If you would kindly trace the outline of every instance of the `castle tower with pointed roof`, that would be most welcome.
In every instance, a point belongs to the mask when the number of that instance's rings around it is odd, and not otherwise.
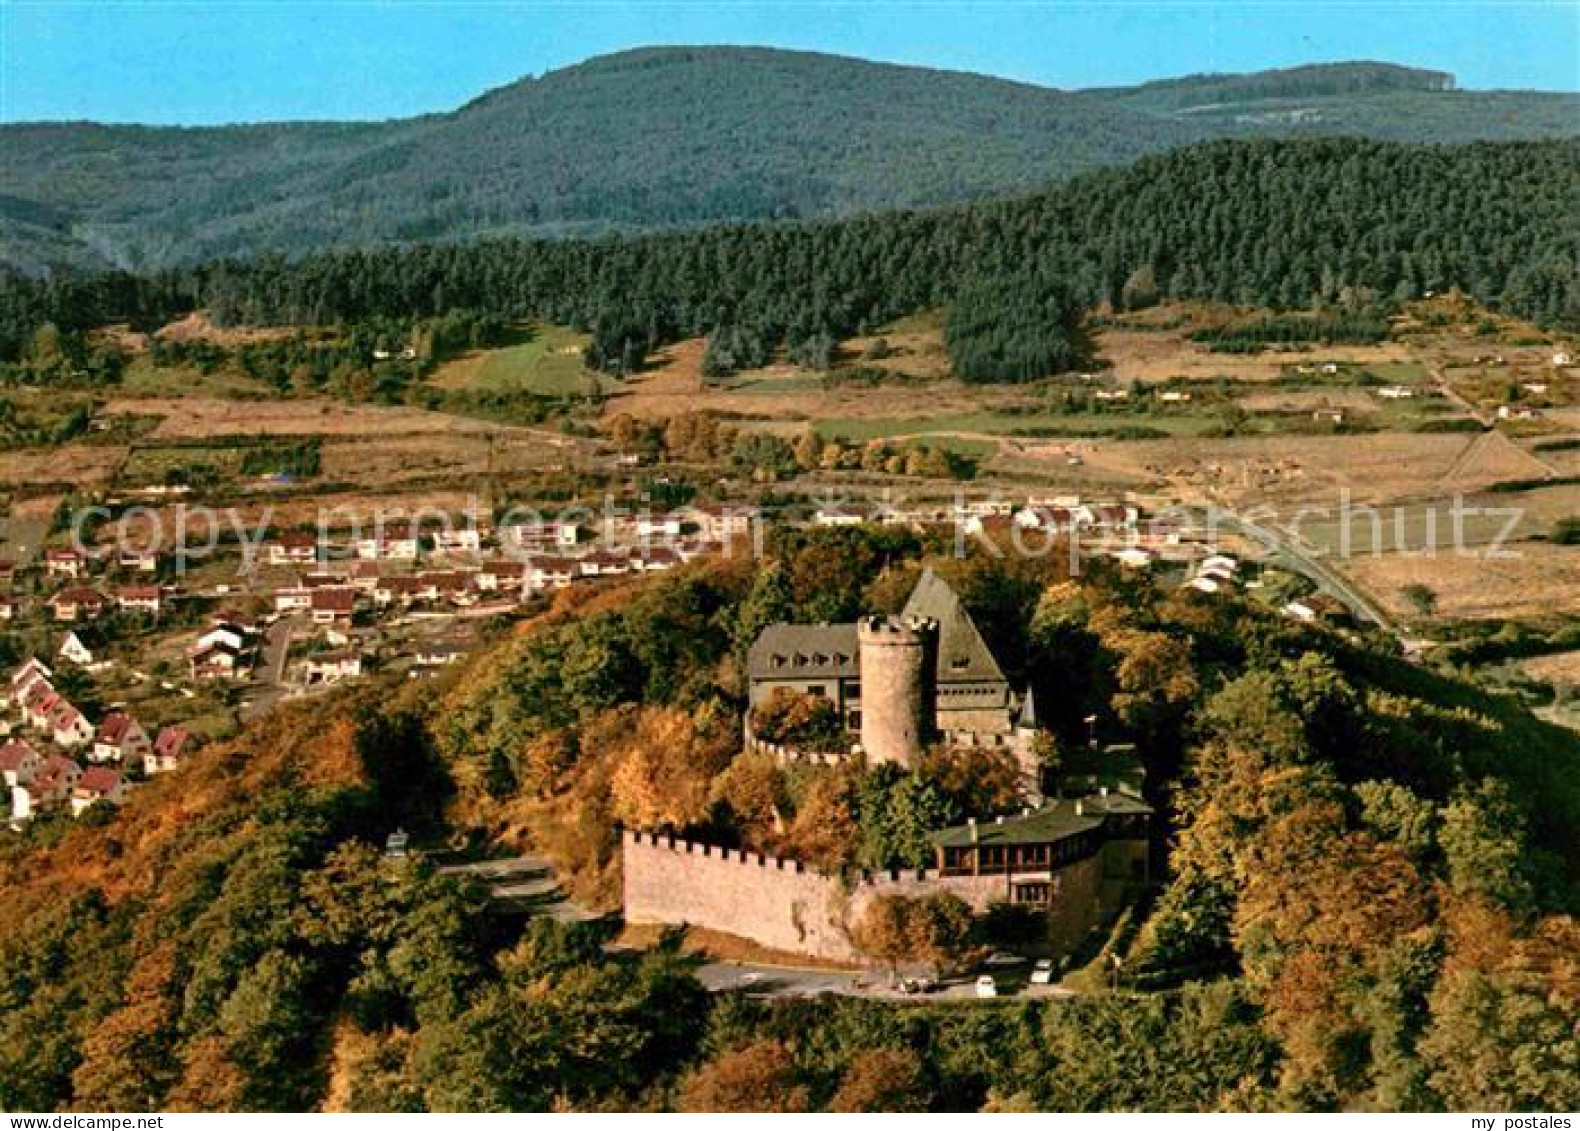
[[[929,568],[924,570],[901,615],[931,619],[938,624],[936,684],[937,729],[944,734],[1011,735],[1015,721],[1014,697],[1006,676],[953,588]]]

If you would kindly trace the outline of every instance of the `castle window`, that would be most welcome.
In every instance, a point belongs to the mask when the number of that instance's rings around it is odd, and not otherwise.
[[[1044,882],[1032,882],[1030,883],[1016,883],[1013,887],[1013,901],[1018,904],[1039,904],[1044,905],[1049,902],[1051,894],[1051,884]]]
[[[805,694],[816,697],[825,697],[826,693],[825,686],[820,684],[811,684],[806,687]]]

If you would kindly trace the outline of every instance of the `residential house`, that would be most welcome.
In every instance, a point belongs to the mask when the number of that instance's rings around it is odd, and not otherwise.
[[[182,726],[172,725],[164,728],[159,732],[145,761],[144,769],[148,775],[175,770],[189,754],[193,739],[191,733]]]
[[[578,573],[585,577],[601,577],[625,575],[631,571],[631,559],[627,553],[608,550],[595,550],[577,559]]]
[[[327,625],[350,621],[355,611],[357,590],[348,586],[328,587],[312,591],[310,605],[311,620],[316,624]]]
[[[102,802],[118,806],[123,802],[126,790],[125,778],[119,771],[106,766],[95,766],[84,771],[72,790],[70,803],[72,815],[77,816],[93,805]]]
[[[432,642],[419,646],[413,658],[414,667],[421,669],[434,669],[444,667],[459,661],[465,654],[465,649],[458,644],[439,642]]]
[[[684,560],[680,552],[669,547],[651,547],[634,552],[630,559],[630,568],[637,573],[661,572],[678,567]]]
[[[196,681],[226,680],[238,678],[245,674],[247,667],[242,651],[221,641],[209,643],[200,643],[189,653],[190,677]]]
[[[634,528],[635,536],[639,539],[669,538],[679,538],[684,524],[681,515],[677,513],[656,514],[644,513],[636,517]]]
[[[66,549],[52,549],[45,552],[45,566],[48,576],[52,577],[76,580],[86,576],[88,569],[88,561],[85,555],[79,551]]]
[[[141,768],[152,746],[151,740],[142,726],[130,715],[122,711],[113,711],[102,720],[88,756],[90,761],[98,763],[116,763],[129,767]]]
[[[102,615],[108,604],[107,599],[92,588],[86,587],[69,587],[53,595],[47,602],[56,621],[69,623],[85,619],[92,619]]]
[[[459,529],[444,529],[434,535],[435,550],[441,554],[452,555],[471,555],[480,554],[482,547],[482,536],[480,531],[473,526]]]
[[[1111,556],[1123,566],[1130,569],[1140,569],[1150,567],[1155,557],[1153,551],[1140,547],[1123,547],[1112,552]]]
[[[12,741],[0,746],[0,780],[8,790],[19,785],[26,785],[32,782],[42,766],[42,760],[30,744],[23,741]]]
[[[866,519],[864,515],[857,511],[836,506],[822,506],[813,513],[813,524],[822,527],[840,527],[861,525]]]
[[[196,647],[201,648],[217,644],[221,644],[239,653],[246,648],[250,634],[243,628],[227,621],[219,621],[210,626],[196,641]]]
[[[101,634],[89,628],[78,628],[67,632],[58,652],[60,658],[83,668],[93,668],[102,661],[105,651],[105,641]]]
[[[415,528],[407,524],[393,524],[386,527],[378,527],[370,534],[356,536],[353,545],[355,556],[363,560],[392,561],[416,561],[420,552],[420,534]]]
[[[274,595],[274,608],[276,613],[284,615],[307,611],[311,608],[313,592],[300,586],[277,590]]]
[[[701,537],[712,542],[727,542],[738,538],[749,537],[760,514],[756,507],[747,505],[734,506],[715,504],[696,504],[683,509],[680,514],[686,524],[696,528]]]
[[[287,533],[265,544],[264,550],[265,560],[268,564],[277,566],[310,564],[316,561],[319,555],[319,543],[317,535],[312,533]]]
[[[36,658],[31,657],[18,667],[11,677],[9,692],[5,705],[20,704],[31,690],[40,685],[52,690],[53,671]]]
[[[572,584],[578,573],[577,560],[573,558],[542,556],[533,558],[528,564],[527,589],[534,592],[550,588],[565,588]]]
[[[64,749],[71,749],[91,743],[94,736],[94,729],[85,716],[73,705],[63,697],[56,695],[57,701],[49,705],[46,711],[46,727],[56,745]]]
[[[157,585],[121,587],[115,591],[115,601],[119,610],[127,612],[136,612],[158,617],[162,611],[163,594],[161,588]]]
[[[57,754],[46,758],[40,766],[32,784],[37,795],[41,796],[45,805],[51,804],[65,800],[81,779],[83,772],[80,766],[72,759]]]
[[[310,684],[318,683],[331,684],[346,679],[360,677],[363,671],[361,654],[356,651],[348,649],[321,653],[308,657],[305,667],[306,682]]]
[[[519,592],[523,589],[528,571],[527,563],[518,561],[491,561],[484,564],[475,575],[475,587],[481,592]]]
[[[157,573],[160,565],[160,555],[157,550],[122,547],[117,560],[119,568],[125,571],[147,574]]]
[[[51,756],[42,762],[30,781],[16,783],[11,790],[11,819],[13,824],[19,824],[30,819],[38,813],[61,804],[70,796],[82,774],[81,768],[70,759],[58,756]]]

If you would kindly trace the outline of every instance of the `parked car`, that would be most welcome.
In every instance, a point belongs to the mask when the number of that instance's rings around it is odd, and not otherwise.
[[[932,992],[936,987],[936,983],[932,978],[924,976],[904,978],[899,987],[902,993],[909,994],[923,994]]]
[[[1048,985],[1054,981],[1054,960],[1045,958],[1037,961],[1030,976],[1030,983],[1038,985]]]
[[[981,975],[976,980],[974,990],[977,998],[993,998],[998,996],[998,989],[994,977],[990,975]]]

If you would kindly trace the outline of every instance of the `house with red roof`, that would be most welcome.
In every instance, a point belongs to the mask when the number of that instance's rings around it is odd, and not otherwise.
[[[312,591],[310,602],[310,615],[315,624],[332,624],[349,621],[355,612],[356,598],[356,589],[348,586],[318,588]]]
[[[121,772],[106,766],[94,766],[83,772],[73,789],[70,798],[72,816],[78,816],[91,806],[102,802],[118,806],[125,800],[126,782]]]
[[[52,549],[46,551],[45,558],[46,573],[50,576],[76,580],[85,576],[88,570],[88,560],[84,554],[75,550],[65,549]]]
[[[151,740],[142,726],[128,713],[114,710],[101,721],[88,756],[90,761],[98,763],[115,763],[131,768],[141,768],[152,745]]]
[[[151,750],[145,760],[144,772],[150,775],[175,770],[190,753],[193,737],[185,727],[174,725],[163,728],[155,739]]]
[[[163,606],[163,593],[158,585],[143,585],[141,586],[122,586],[115,591],[115,601],[118,609],[122,611],[143,613],[157,617],[161,613]]]
[[[83,619],[92,619],[102,615],[108,605],[107,599],[91,587],[69,587],[53,595],[47,603],[55,619],[60,622],[73,622]]]
[[[38,813],[63,803],[71,795],[82,775],[82,770],[73,760],[59,756],[53,756],[44,760],[30,783],[15,785],[11,791],[11,817],[13,824],[26,821]]]
[[[309,564],[315,562],[318,556],[318,537],[312,533],[287,533],[266,544],[264,551],[265,561],[271,565]]]
[[[0,746],[0,780],[8,789],[20,785],[28,785],[33,781],[43,764],[42,760],[32,746],[23,741],[12,741]]]

